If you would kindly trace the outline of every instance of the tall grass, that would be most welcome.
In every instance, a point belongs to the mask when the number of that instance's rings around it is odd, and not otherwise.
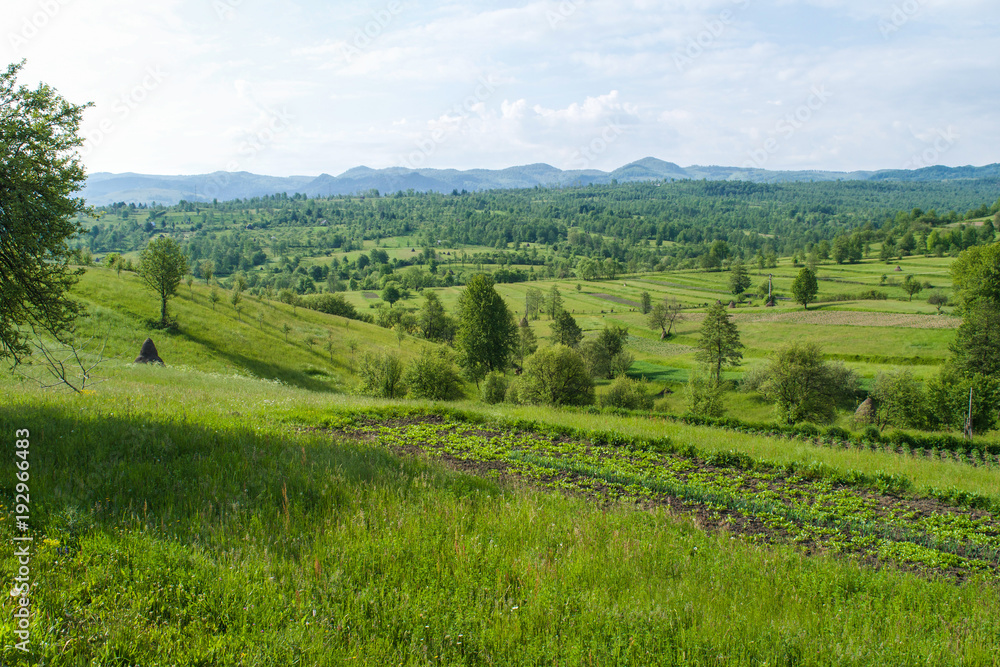
[[[595,507],[579,499],[543,494],[455,474],[423,460],[401,459],[363,444],[333,440],[321,433],[291,430],[268,410],[278,404],[290,414],[309,393],[243,378],[211,408],[200,403],[200,394],[228,385],[224,378],[203,377],[192,387],[168,384],[136,384],[149,392],[128,403],[115,391],[69,397],[6,394],[0,412],[0,432],[31,428],[33,525],[35,529],[32,653],[25,657],[14,650],[9,620],[0,628],[1,659],[10,664],[276,665],[375,664],[722,664],[991,665],[1000,642],[996,584],[982,579],[958,586],[754,543],[700,531],[696,522],[664,512]],[[0,559],[8,573],[16,563],[8,549]],[[10,517],[0,527],[0,538],[11,538]],[[309,409],[322,410],[323,398],[314,396]]]

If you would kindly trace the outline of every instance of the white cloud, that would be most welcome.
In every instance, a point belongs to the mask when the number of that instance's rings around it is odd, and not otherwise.
[[[608,144],[587,163],[608,169],[649,154],[683,164],[740,164],[776,132],[776,125],[805,102],[813,85],[827,85],[835,96],[768,154],[768,168],[870,168],[902,165],[951,126],[961,137],[939,156],[945,164],[994,163],[1000,132],[994,121],[1000,91],[990,84],[1000,66],[1000,54],[990,47],[1000,36],[1000,8],[985,0],[558,0],[428,3],[413,0],[340,3],[335,7],[313,0],[279,6],[235,1],[221,17],[206,0],[164,0],[148,6],[117,0],[53,0],[58,10],[36,21],[41,0],[7,0],[7,32],[0,35],[8,63],[28,57],[24,82],[48,81],[73,102],[95,101],[82,130],[95,139],[85,161],[93,171],[208,172],[232,164],[261,173],[337,173],[356,165],[393,166],[432,143],[422,162],[441,167],[494,167],[542,161],[571,168],[592,145]],[[276,113],[291,119],[259,149],[249,150],[247,141],[264,136]],[[674,58],[694,42],[699,45],[691,62],[679,68]],[[610,123],[622,130],[608,143]],[[892,20],[893,31],[879,30],[884,20]]]

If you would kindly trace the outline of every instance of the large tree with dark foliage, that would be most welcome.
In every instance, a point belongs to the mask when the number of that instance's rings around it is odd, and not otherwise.
[[[85,209],[83,200],[73,196],[83,185],[86,176],[76,150],[82,143],[78,130],[84,106],[70,104],[44,83],[33,89],[15,84],[23,62],[9,66],[0,76],[0,357],[19,359],[29,351],[26,327],[59,337],[69,329],[80,307],[66,295],[79,272],[70,268],[71,252],[66,242],[81,229],[73,217]]]
[[[490,372],[505,370],[515,348],[518,334],[517,325],[511,312],[502,298],[496,291],[491,277],[480,274],[470,280],[460,297],[459,308],[459,325],[455,340],[456,347],[459,352],[459,362],[469,376],[477,382]]]

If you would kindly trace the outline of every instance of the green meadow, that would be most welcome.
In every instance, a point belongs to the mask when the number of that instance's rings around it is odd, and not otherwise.
[[[107,340],[94,382],[83,395],[48,389],[5,375],[1,381],[0,423],[13,456],[15,430],[29,430],[32,609],[30,654],[18,652],[11,622],[0,627],[0,661],[9,664],[77,665],[602,664],[725,665],[990,665],[1000,650],[994,556],[969,556],[969,569],[954,569],[968,539],[990,554],[999,548],[993,511],[939,504],[940,491],[1000,508],[1000,466],[894,450],[828,447],[810,441],[683,424],[650,414],[633,416],[480,403],[475,385],[465,384],[466,399],[452,405],[356,397],[358,357],[378,347],[412,360],[427,342],[375,326],[247,296],[237,314],[226,290],[195,281],[170,301],[171,329],[157,329],[158,303],[135,275],[90,267],[73,292],[89,312],[78,324],[79,339]],[[521,453],[499,460],[491,445],[468,460],[393,446],[336,426],[353,422],[402,434],[425,415],[439,415],[559,443],[556,433],[609,434],[627,460],[642,458],[643,442],[669,442],[676,466],[736,459],[790,483],[842,484],[846,500],[887,492],[915,507],[936,503],[936,529],[951,531],[914,546],[874,517],[867,533],[887,541],[876,559],[823,540],[824,532],[856,528],[808,528],[810,548],[762,514],[762,532],[726,522],[737,496],[675,507],[633,490],[656,487],[652,477],[620,478],[580,462],[570,476],[531,473]],[[867,377],[902,363],[925,378],[944,361],[957,319],[891,291],[888,301],[821,301],[844,285],[822,280],[820,302],[806,311],[786,301],[766,310],[758,298],[733,310],[747,349],[744,367],[727,375],[735,380],[782,345],[807,337]],[[611,324],[629,328],[634,375],[672,392],[657,400],[657,409],[682,413],[703,304],[726,298],[726,274],[690,271],[587,282],[564,280],[496,286],[515,313],[523,312],[525,290],[556,286],[588,336]],[[675,297],[690,305],[674,336],[662,342],[633,305],[645,289],[656,299]],[[877,288],[886,265],[869,261],[854,267],[821,266],[820,276],[843,275]],[[733,391],[729,412],[744,418],[770,419],[771,405]],[[947,259],[907,259],[904,270],[946,285]],[[146,336],[152,336],[166,367],[131,364]],[[787,260],[771,271],[778,293],[785,293],[796,270]],[[13,543],[15,507],[0,512],[0,539]],[[902,317],[906,326],[863,326],[874,317]],[[453,314],[460,288],[436,290]],[[544,345],[550,325],[544,317],[531,323]],[[15,571],[12,548],[0,556],[5,572]],[[862,480],[891,480],[891,491],[879,491]],[[746,476],[732,468],[727,494]],[[346,294],[365,313],[371,300]],[[0,486],[14,499],[13,473]],[[417,307],[417,294],[393,307]]]

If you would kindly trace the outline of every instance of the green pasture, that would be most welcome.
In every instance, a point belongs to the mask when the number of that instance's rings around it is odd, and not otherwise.
[[[535,664],[555,658],[568,665],[593,662],[781,664],[991,664],[997,649],[996,582],[975,578],[959,585],[838,559],[702,532],[691,518],[618,506],[602,508],[581,500],[457,474],[422,459],[400,458],[371,445],[339,440],[313,428],[336,416],[394,405],[433,409],[432,404],[387,402],[309,391],[282,383],[175,366],[153,367],[114,362],[104,369],[107,381],[85,395],[46,392],[3,378],[0,428],[31,430],[33,569],[32,653],[16,654],[9,621],[0,626],[5,662],[57,665],[93,664],[387,664]],[[650,419],[468,403],[459,406],[494,418],[520,418],[587,429],[666,437],[710,451],[736,450],[773,462],[822,463],[838,470],[880,471],[907,476],[918,489],[950,486],[1000,498],[1000,471],[877,452],[841,450]],[[11,508],[5,506],[0,536],[11,539]],[[0,559],[8,571],[15,565],[9,549]]]
[[[349,391],[353,386],[356,361],[367,349],[388,348],[409,359],[426,343],[407,336],[401,344],[394,332],[375,326],[243,294],[242,311],[238,314],[229,301],[231,291],[216,287],[219,300],[213,307],[210,297],[212,288],[201,281],[179,287],[177,295],[169,301],[168,311],[176,326],[165,329],[158,328],[159,300],[153,292],[145,288],[137,275],[125,271],[119,276],[109,269],[89,268],[71,294],[86,307],[86,314],[77,323],[76,336],[79,342],[94,338],[88,350],[96,353],[104,343],[104,357],[119,362],[132,362],[146,337],[152,338],[161,356],[168,364],[215,373],[245,374],[318,391]]]

